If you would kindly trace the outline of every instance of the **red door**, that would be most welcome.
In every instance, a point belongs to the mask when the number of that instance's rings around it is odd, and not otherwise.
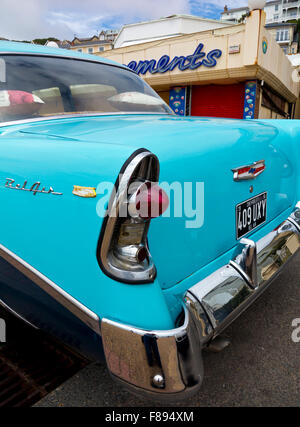
[[[242,119],[243,117],[245,86],[244,82],[239,84],[225,85],[217,85],[195,86],[192,87],[192,99],[191,116],[207,116],[214,117],[235,118]]]

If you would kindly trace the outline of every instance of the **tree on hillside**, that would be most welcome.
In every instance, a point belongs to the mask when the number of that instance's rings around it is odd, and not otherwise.
[[[294,34],[298,35],[298,52],[300,48],[300,19],[295,20],[295,19],[293,20],[289,20],[286,22],[290,23],[294,23],[297,24],[296,33]]]
[[[246,13],[244,14],[239,18],[238,23],[244,23],[246,19],[249,15],[249,13]]]
[[[33,40],[33,43],[36,44],[41,45],[45,45],[47,41],[52,41],[57,42],[61,41],[59,39],[52,37],[48,37],[50,38],[38,38]]]

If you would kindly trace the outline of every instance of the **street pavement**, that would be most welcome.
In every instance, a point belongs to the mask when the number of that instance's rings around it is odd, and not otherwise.
[[[293,331],[292,322],[294,318],[300,318],[300,254],[294,258],[266,292],[226,330],[225,334],[231,341],[231,345],[220,353],[204,353],[204,361],[205,375],[202,388],[197,395],[187,401],[176,403],[178,407],[268,406],[300,406],[300,343],[293,342],[291,336]],[[112,381],[105,367],[97,364],[88,366],[41,401],[35,406],[66,407],[75,406],[94,407],[98,406],[103,407],[166,407],[166,405],[140,399],[130,394]]]

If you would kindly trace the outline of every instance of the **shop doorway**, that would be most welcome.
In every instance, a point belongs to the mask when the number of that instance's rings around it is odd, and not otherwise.
[[[218,117],[243,119],[243,113],[245,90],[245,83],[238,83],[240,84],[224,85],[216,85],[194,86],[192,88],[191,116],[201,116]]]

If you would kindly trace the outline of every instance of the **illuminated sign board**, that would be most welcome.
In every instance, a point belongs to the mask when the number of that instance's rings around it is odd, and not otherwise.
[[[171,60],[168,55],[164,55],[158,60],[153,59],[136,62],[137,61],[132,61],[126,66],[138,74],[144,75],[148,72],[152,74],[161,73],[165,73],[169,71],[173,71],[177,67],[181,71],[198,69],[201,65],[202,66],[210,68],[217,66],[217,59],[221,57],[222,53],[221,49],[214,49],[207,53],[203,52],[204,45],[201,42],[197,47],[195,51],[192,55],[184,56],[176,56]]]

